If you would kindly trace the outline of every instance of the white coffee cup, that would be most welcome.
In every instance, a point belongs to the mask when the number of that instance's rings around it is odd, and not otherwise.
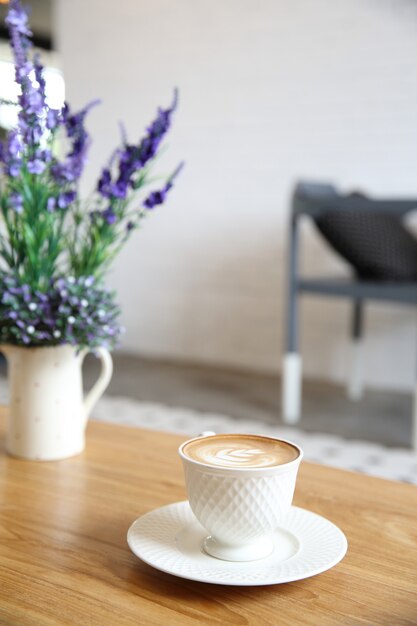
[[[203,547],[208,554],[220,559],[232,561],[249,561],[264,558],[273,551],[272,533],[276,530],[292,502],[298,468],[303,456],[302,450],[295,444],[286,440],[270,437],[247,435],[233,435],[233,437],[257,438],[290,446],[295,451],[296,459],[267,467],[226,467],[196,460],[183,450],[193,442],[202,441],[210,443],[210,439],[227,437],[223,435],[212,435],[194,438],[183,443],[178,450],[184,466],[187,493],[191,509],[197,519],[209,534],[204,540]]]

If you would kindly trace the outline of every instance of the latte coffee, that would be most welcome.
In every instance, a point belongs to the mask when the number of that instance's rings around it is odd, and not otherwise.
[[[287,442],[259,435],[219,434],[192,440],[183,447],[182,451],[185,456],[192,460],[211,466],[227,468],[260,468],[273,467],[288,463],[297,459],[301,453],[296,447]]]

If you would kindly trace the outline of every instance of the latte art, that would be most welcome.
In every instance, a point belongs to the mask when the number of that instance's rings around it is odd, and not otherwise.
[[[289,443],[271,438],[253,435],[214,435],[191,441],[183,449],[184,454],[194,460],[212,466],[231,468],[254,468],[271,467],[294,461],[299,455],[298,449]]]
[[[276,461],[273,455],[269,455],[260,449],[254,448],[250,449],[240,448],[228,448],[215,451],[211,454],[210,451],[207,451],[204,458],[206,463],[211,464],[225,466],[242,466],[240,467],[249,466],[265,467],[276,464]]]

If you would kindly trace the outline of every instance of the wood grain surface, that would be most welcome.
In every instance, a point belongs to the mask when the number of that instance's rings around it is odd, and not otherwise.
[[[302,462],[294,503],[329,518],[345,532],[349,542],[348,554],[340,564],[321,575],[290,584],[260,587],[239,588],[193,582],[164,574],[144,564],[131,553],[126,542],[126,533],[133,520],[150,510],[185,498],[182,468],[176,451],[182,437],[91,421],[88,427],[86,451],[80,456],[57,462],[28,462],[8,457],[4,450],[5,411],[0,409],[0,625],[137,625],[194,626],[198,624],[275,626],[378,625],[397,626],[417,624],[417,491],[415,487]]]

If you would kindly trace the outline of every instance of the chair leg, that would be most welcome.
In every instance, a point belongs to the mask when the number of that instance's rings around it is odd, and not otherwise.
[[[347,395],[350,400],[354,401],[358,401],[362,398],[363,394],[362,364],[363,348],[361,339],[352,339],[350,349],[350,368],[347,389]]]
[[[415,387],[414,392],[413,403],[412,424],[412,446],[415,453],[417,454],[417,381]]]
[[[299,354],[295,352],[289,352],[284,356],[282,378],[282,411],[284,424],[294,424],[299,421],[301,413],[301,379],[302,369],[301,358]]]
[[[298,263],[298,229],[297,220],[294,215],[291,220],[290,231],[290,238],[288,272],[288,294],[286,328],[286,354],[284,355],[282,373],[282,414],[284,423],[293,424],[299,421],[301,414],[301,358],[298,352],[298,296],[297,285]]]
[[[350,367],[349,376],[347,384],[347,395],[350,400],[357,401],[361,399],[363,395],[362,357],[363,351],[363,303],[360,301],[355,301],[353,308],[352,326],[350,354]]]

